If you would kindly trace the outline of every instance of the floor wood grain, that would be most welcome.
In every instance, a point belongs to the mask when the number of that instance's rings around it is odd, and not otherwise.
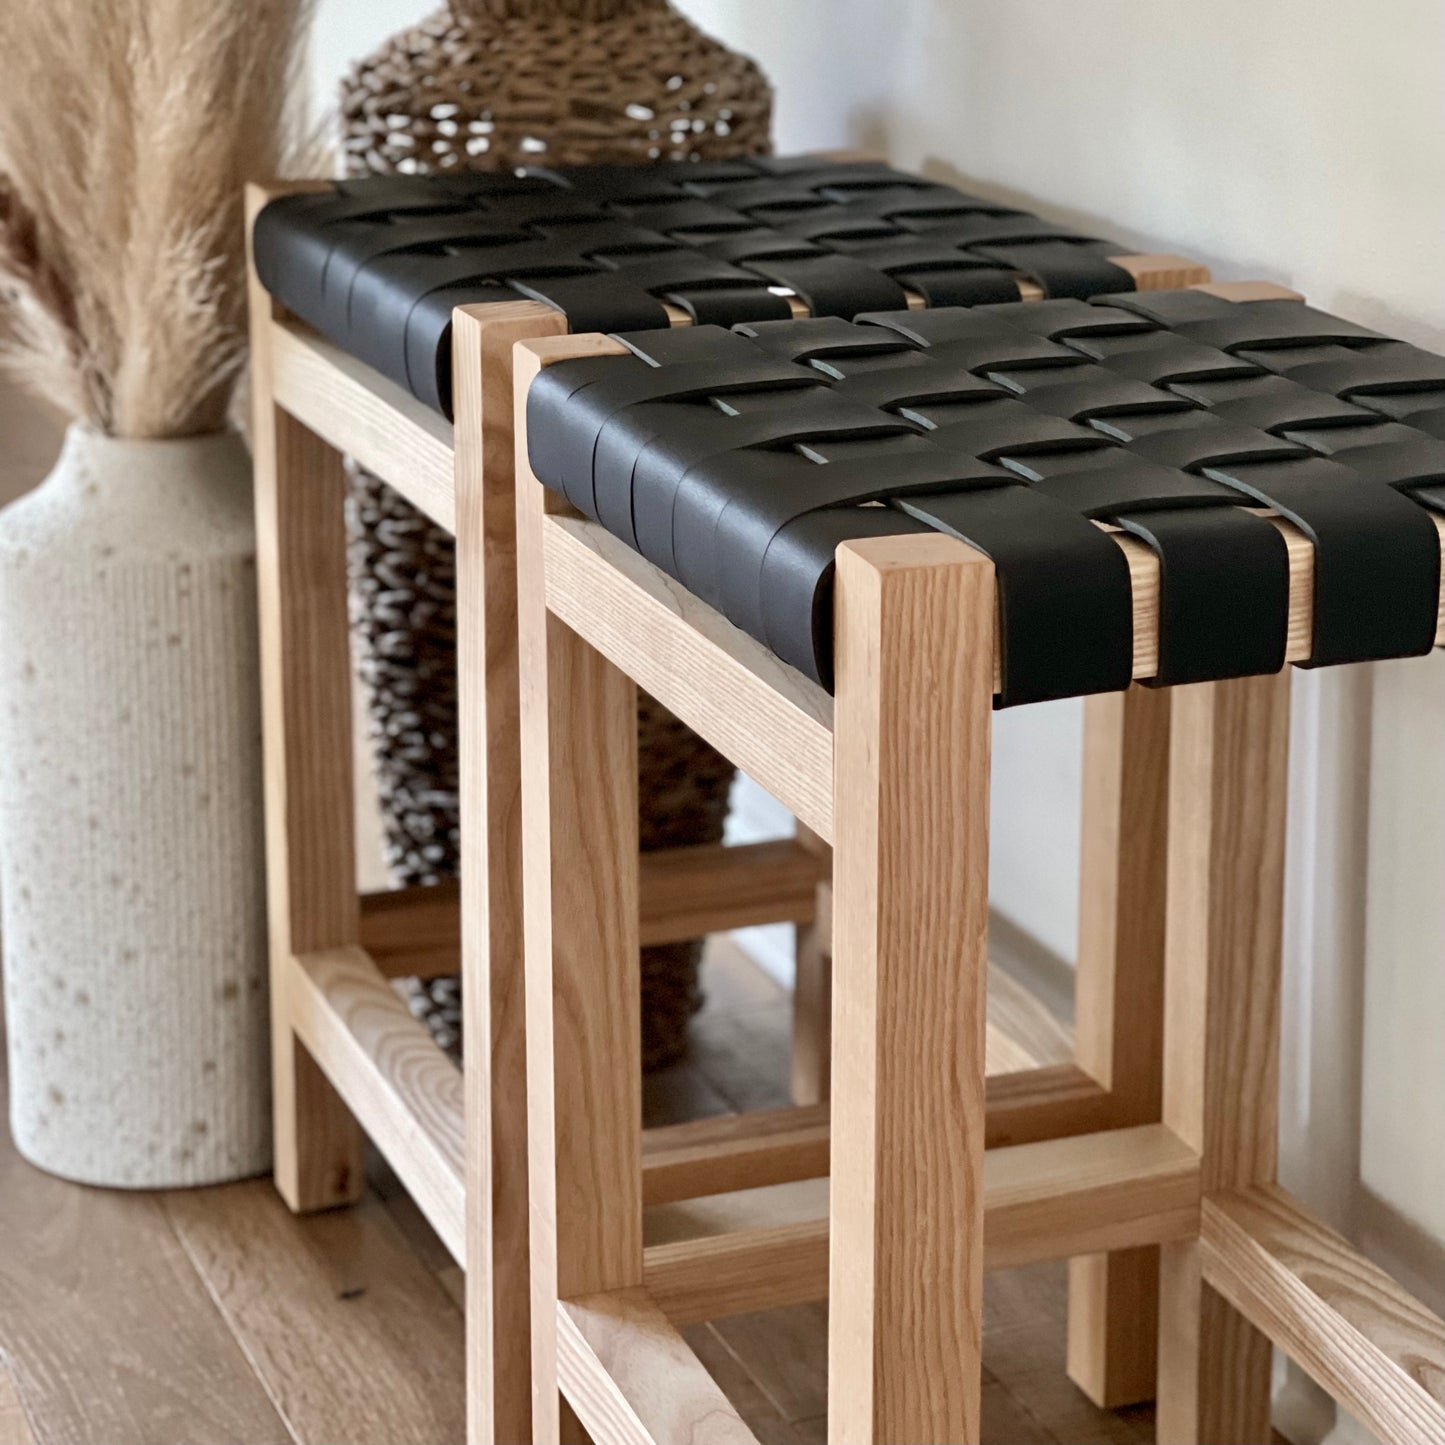
[[[99,1191],[66,1183],[32,1168],[15,1151],[7,1128],[0,1135],[0,1363],[29,1428],[41,1445],[118,1441],[165,1445],[193,1442],[284,1442],[293,1438],[175,1235],[160,1200],[149,1194]],[[0,1106],[9,1104],[0,1076]]]
[[[110,1442],[295,1442],[305,1445],[462,1441],[464,1434],[461,1275],[393,1174],[374,1159],[369,1196],[358,1209],[296,1220],[264,1181],[167,1195],[107,1194],[53,1180],[18,1159],[5,1133],[0,1148],[0,1445],[106,1445]],[[1148,1410],[1112,1414],[1095,1410],[1064,1376],[1065,1298],[1063,1266],[1047,1265],[987,1276],[983,1439],[1013,1445],[1141,1445],[1154,1437]],[[714,943],[703,966],[708,1005],[694,1022],[694,1048],[686,1061],[648,1080],[643,1105],[648,1124],[787,1103],[788,995],[731,945]],[[764,1445],[799,1445],[825,1439],[827,1306],[814,1304],[689,1327],[686,1338]],[[1067,1032],[1004,982],[995,988],[989,1066],[1002,1069],[1067,1046]]]
[[[4,1361],[0,1358],[0,1445],[35,1445],[35,1436],[31,1428],[28,1416],[21,1401],[13,1379]]]
[[[464,1369],[460,1312],[438,1278],[408,1244],[378,1198],[369,1198],[353,1209],[294,1219],[266,1179],[236,1186],[172,1194],[163,1204],[184,1247],[266,1390],[297,1441],[384,1441],[407,1445],[463,1439],[466,1427],[458,1384]]]

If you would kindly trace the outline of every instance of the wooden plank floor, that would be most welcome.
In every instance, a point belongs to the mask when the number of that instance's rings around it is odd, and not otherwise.
[[[355,1210],[302,1220],[290,1217],[266,1181],[165,1195],[104,1193],[53,1180],[18,1159],[6,1131],[0,1134],[0,1445],[102,1442],[460,1442],[464,1436],[460,1274],[396,1181],[378,1160],[367,1200]],[[1146,1442],[1153,1438],[1150,1412],[1103,1413],[1091,1407],[1064,1377],[1064,1272],[1052,1265],[988,1277],[986,1297],[984,1438],[1016,1445],[1038,1442]],[[650,1124],[785,1103],[790,1009],[785,994],[729,943],[716,943],[704,968],[709,1004],[695,1022],[692,1058],[646,1082],[645,1107]],[[824,1440],[826,1306],[809,1305],[689,1328],[689,1340],[764,1443]],[[1054,1058],[1067,1051],[1068,1035],[1000,976],[991,988],[991,1063],[1016,1068],[1021,1049]]]

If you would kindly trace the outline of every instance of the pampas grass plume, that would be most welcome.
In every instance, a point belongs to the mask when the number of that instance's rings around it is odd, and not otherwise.
[[[0,360],[35,391],[97,431],[125,437],[180,437],[222,429],[244,353],[243,183],[283,173],[297,133],[298,63],[309,0],[0,0],[0,29],[12,58],[0,98]]]

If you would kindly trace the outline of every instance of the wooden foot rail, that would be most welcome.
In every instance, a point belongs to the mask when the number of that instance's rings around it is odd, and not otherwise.
[[[664,849],[640,855],[641,918],[640,935],[642,946],[681,942],[732,929],[772,923],[810,924],[815,917],[818,884],[826,874],[826,862],[790,838],[737,846],[705,845]],[[429,977],[460,972],[461,936],[459,883],[448,883],[377,893],[362,899],[361,943],[387,977]]]
[[[1295,1361],[1315,1382],[1389,1445],[1445,1439],[1445,1323],[1276,1185],[1259,1185],[1207,1197],[1201,1210],[1201,1249],[1204,1281]]]
[[[367,1130],[398,1173],[458,1264],[465,1268],[464,1120],[462,1077],[363,950],[349,946],[294,958],[287,974],[292,1024],[301,1041],[350,1109],[366,1121]]]
[[[463,1194],[463,1105],[461,1075],[390,985],[400,945],[380,961],[358,946],[324,951],[294,959],[287,978],[297,1034],[349,1107],[369,1119],[369,1129],[459,1264],[464,1265]],[[643,1132],[643,1200],[650,1205],[827,1176],[829,1164],[829,1128],[826,1104],[718,1117]],[[988,1147],[1092,1133],[1099,1125],[1108,1096],[1071,1065],[992,1076],[988,1081]],[[441,887],[377,897],[403,906],[380,911],[390,938],[400,938],[399,919],[420,918],[418,950],[427,948],[444,903],[424,895],[450,891]]]
[[[829,1164],[829,1126],[827,1105],[812,1105],[712,1118],[647,1130],[643,1137],[644,1205],[656,1205],[721,1193],[827,1176]]]
[[[984,1268],[1010,1268],[1042,1260],[1190,1237],[1198,1228],[1199,1173],[1197,1157],[1163,1125],[1154,1125],[991,1150],[985,1159]],[[645,1283],[652,1298],[678,1324],[824,1298],[828,1295],[828,1223],[822,1218],[780,1225],[765,1225],[651,1246],[645,1252]]]
[[[738,1115],[727,1115],[649,1130],[644,1135],[644,1203],[651,1205],[826,1176],[829,1168],[829,1113],[827,1105],[809,1105]],[[1098,1133],[1113,1126],[1109,1093],[1075,1066],[1063,1064],[992,1075],[986,1081],[986,1148],[992,1149]]]
[[[593,1441],[641,1445],[671,1445],[682,1440],[704,1445],[753,1445],[755,1437],[672,1324],[644,1289],[630,1288],[561,1301],[557,1305],[557,1375],[571,1407]]]

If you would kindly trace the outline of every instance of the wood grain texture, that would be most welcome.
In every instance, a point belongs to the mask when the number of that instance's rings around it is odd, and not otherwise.
[[[989,1034],[988,1067],[991,1076],[1068,1063],[1073,1058],[1073,1030],[1046,1007],[1035,994],[1002,968],[991,966],[989,971],[987,1013]]]
[[[830,1149],[829,1106],[809,1105],[716,1115],[643,1131],[644,1202],[648,1207],[737,1191],[763,1189],[779,1183],[827,1177]],[[1074,1065],[1066,1064],[989,1075],[986,1081],[986,1148],[994,1150],[1024,1143],[1096,1133],[1109,1123],[1109,1097]],[[1000,1033],[991,1029],[985,1055],[992,1066]],[[1022,1051],[1009,1041],[1007,1052],[1011,1057]]]
[[[1193,1238],[1199,1225],[1199,1174],[1196,1156],[1163,1125],[1150,1125],[988,1151],[984,1164],[983,1267],[996,1271],[1113,1247],[1125,1241],[1138,1244]],[[648,1245],[645,1254],[645,1284],[652,1297],[677,1322],[686,1323],[824,1298],[830,1294],[828,1221],[810,1210],[822,1201],[818,1191],[797,1191],[797,1218],[786,1218],[795,1201],[780,1202],[778,1190],[757,1190],[739,1194],[719,1208],[689,1212],[697,1231]],[[649,1213],[650,1238],[660,1210]],[[674,1216],[685,1229],[686,1214]]]
[[[1445,1439],[1445,1324],[1278,1186],[1265,1184],[1216,1194],[1204,1201],[1201,1229],[1204,1280],[1273,1340],[1325,1390],[1389,1445]]]
[[[287,1006],[298,1036],[381,1149],[459,1265],[466,1266],[462,1076],[364,952],[356,947],[310,953],[297,959],[288,976]]]
[[[550,516],[545,527],[548,606],[627,672],[636,682],[787,806],[792,813],[826,839],[832,836],[831,796],[833,699],[603,528],[577,517]]]
[[[386,377],[292,318],[273,320],[269,338],[275,402],[315,434],[386,481],[447,532],[456,531],[456,510],[453,471],[453,425]]]
[[[10,1140],[5,1069],[0,1068],[0,1367],[0,1428],[24,1443],[27,1432],[46,1445],[79,1445],[93,1441],[145,1441],[163,1445],[188,1445],[197,1440],[280,1445],[291,1437],[192,1268],[155,1196],[78,1187],[35,1169],[21,1159]]]
[[[271,347],[273,305],[247,259],[252,353],[252,442],[255,478],[268,901],[271,952],[273,1109],[276,1185],[294,1210],[324,1208],[356,1200],[362,1188],[362,1135],[324,1075],[296,1041],[284,1007],[287,968],[293,954],[353,944],[358,930],[352,765],[350,653],[343,516],[344,480],[340,455],[274,403]],[[247,192],[248,223],[272,193],[254,185]]]
[[[1144,1123],[1161,1117],[1163,1002],[1170,692],[1136,685],[1125,692],[1091,697],[1085,703],[1079,946],[1076,980],[1075,1056],[1079,1065],[1109,1091],[1112,1118],[1120,1125]],[[1156,1251],[1131,1249],[1112,1255],[1080,1256],[1070,1263],[1068,1374],[1100,1407],[1114,1408],[1153,1398],[1156,1372],[1158,1262]]]
[[[530,473],[521,425],[517,432],[519,647],[521,688],[521,761],[528,784],[522,795],[532,1295],[533,1438],[542,1445],[558,1438],[556,1300],[637,1287],[642,1279],[637,748],[636,694],[633,682],[547,610],[542,535],[546,497]],[[518,374],[517,407],[525,405],[526,377]]]
[[[710,1194],[827,1176],[829,1163],[829,1126],[827,1105],[813,1105],[704,1119],[645,1131],[642,1144],[643,1199],[646,1206]]]
[[[596,1445],[752,1445],[755,1439],[732,1405],[669,1320],[642,1289],[633,1288],[559,1302],[557,1309],[559,1372],[572,1407]]]
[[[1110,258],[1113,264],[1131,273],[1139,291],[1180,289],[1209,282],[1210,272],[1208,268],[1188,258],[1166,253],[1128,255]]]
[[[649,851],[640,856],[640,934],[642,945],[687,941],[733,929],[771,923],[809,923],[817,908],[817,880],[824,864],[789,838],[742,845],[697,845]],[[461,955],[461,883],[450,880],[431,885],[366,894],[361,899],[360,943],[386,977],[433,977],[458,973]]]
[[[559,312],[534,301],[458,308],[453,319],[454,468],[457,580],[458,735],[462,847],[460,944],[464,1035],[471,1040],[466,1071],[468,1256],[479,1265],[467,1273],[469,1439],[479,1445],[524,1440],[531,1431],[529,1228],[517,615],[513,346],[519,338],[553,335],[566,326]]]
[[[464,1424],[461,1393],[462,1343],[455,1310],[436,1279],[406,1245],[380,1203],[370,1198],[355,1209],[293,1222],[264,1181],[220,1189],[178,1192],[166,1197],[165,1208],[192,1262],[296,1440],[308,1442],[382,1440],[408,1445],[461,1440]]]
[[[739,845],[698,845],[645,852],[640,859],[640,937],[642,946],[695,939],[736,928],[773,923],[810,923],[816,913],[818,884],[825,867],[816,856],[789,838]]]
[[[1111,1107],[1107,1091],[1074,1064],[1067,1063],[992,1075],[986,1081],[986,1147],[991,1150],[1001,1147],[1094,1132],[1109,1126]]]
[[[580,518],[554,494],[546,493],[535,505],[546,515],[538,541],[545,557],[546,605],[692,728],[750,774],[825,840],[831,837],[832,699],[603,529]],[[519,343],[514,351],[518,418],[522,417],[530,381],[542,367],[570,357],[622,354],[626,349],[606,336],[590,335]],[[517,454],[519,499],[539,487],[525,456],[524,423],[519,419]]]
[[[552,515],[545,524],[549,604],[670,709],[741,766],[818,834],[831,839],[832,820],[817,782],[832,725],[832,698],[604,529],[576,515]],[[1124,553],[1131,575],[1134,627],[1133,676],[1152,677],[1158,668],[1159,563],[1144,544],[1118,532],[1109,533]],[[1286,660],[1302,662],[1312,650],[1314,551],[1307,537],[1285,519],[1269,517],[1285,539],[1290,568],[1290,612]],[[1445,646],[1445,595],[1443,591],[1437,642]],[[1445,516],[1434,519],[1445,555]],[[926,544],[927,536],[905,539]]]
[[[1125,692],[1090,697],[1085,701],[1079,939],[1074,1038],[1075,1062],[1111,1092],[1122,1124],[1156,1120],[1160,1111],[1168,805],[1169,733],[1171,690],[1133,686]]]
[[[834,775],[835,853],[833,1099],[829,1380],[829,1432],[851,1441],[978,1439],[981,1329],[989,772],[995,596],[992,564],[964,544],[938,536],[846,543],[837,551],[837,740]]]
[[[1171,727],[1163,1119],[1200,1157],[1204,1193],[1273,1181],[1277,1151],[1279,1010],[1289,678],[1284,674],[1174,689]],[[1158,1416],[1161,1437],[1187,1445],[1242,1445],[1269,1441],[1270,1341],[1203,1280],[1197,1241],[1168,1245],[1161,1254]]]
[[[359,943],[382,974],[389,978],[431,978],[459,973],[461,964],[461,886],[459,880],[447,880],[433,885],[368,893],[361,897]]]
[[[4,1360],[0,1357],[0,1445],[36,1445],[36,1439],[23,1403],[15,1386],[12,1375]]]
[[[815,888],[814,919],[796,926],[794,953],[793,1021],[790,1078],[790,1093],[795,1105],[825,1104],[830,1092],[832,980],[831,938],[832,883],[820,881]]]
[[[1096,1410],[1064,1376],[1063,1266],[1056,1262],[986,1275],[984,1371],[982,1437],[1015,1442],[1089,1441],[1097,1445],[1146,1445],[1155,1438],[1148,1406],[1113,1415]],[[684,1336],[758,1438],[783,1445],[826,1440],[826,1305],[816,1302],[684,1328]],[[788,998],[730,947],[704,966],[709,998],[701,1018],[743,1011],[754,1025],[736,1036],[738,1053],[713,1060],[721,1071],[745,1073],[757,1066],[748,1041],[757,1028],[787,1039]],[[390,1216],[429,1274],[438,1276],[457,1304],[436,1306],[435,1287],[424,1277],[419,1284],[428,1316],[453,1336],[446,1358],[452,1362],[461,1348],[460,1271],[401,1189],[374,1158],[369,1173]],[[0,1302],[0,1352],[17,1376],[68,1395],[122,1387],[109,1376],[103,1329],[84,1335],[74,1369],[26,1372],[31,1335],[22,1316]],[[148,1308],[124,1334],[125,1358],[134,1372],[167,1371],[168,1354],[190,1317],[167,1283],[148,1273]],[[91,1327],[107,1312],[114,1274],[130,1279],[132,1249],[146,1249],[147,1236],[113,1229],[105,1234],[107,1250],[84,1256],[95,1266],[79,1285],[78,1322]],[[168,1390],[132,1390],[135,1423],[129,1434],[75,1431],[50,1438],[62,1440],[165,1439],[173,1402]],[[436,1418],[462,1418],[463,1374],[448,1363],[445,1380],[427,1372],[437,1353],[430,1333],[416,1337],[417,1371],[434,1383],[438,1397],[428,1405]],[[670,1118],[699,1104],[691,1068],[651,1077],[648,1090],[653,1118]],[[827,1207],[826,1180],[770,1189],[767,1217],[777,1220],[790,1214],[780,1195],[811,1191],[803,1218],[821,1218]],[[345,1212],[283,1222],[305,1252],[320,1248],[312,1223],[343,1225],[357,1214]],[[58,1216],[52,1250],[72,1250],[68,1228],[87,1229],[93,1216],[82,1209],[60,1215],[51,1198],[44,1217]],[[346,1351],[348,1313],[363,1303],[350,1298],[343,1309],[328,1295],[317,1297],[341,1331],[325,1330],[330,1349]],[[218,1369],[206,1381],[206,1391],[233,1398],[205,1404],[211,1415],[235,1411],[233,1383]],[[338,1229],[339,1251],[325,1251],[326,1258],[365,1263],[351,1229]],[[29,1247],[28,1216],[11,1213],[21,1230],[0,1233],[0,1250]],[[247,1209],[277,1209],[273,1193],[263,1186],[243,1186]],[[776,1105],[786,1104],[786,1059],[780,1050],[772,1064]],[[93,1194],[28,1170],[25,1174],[59,1196]],[[700,1200],[648,1210],[649,1219],[685,1210],[714,1208],[718,1200]],[[359,1282],[345,1262],[333,1266],[337,1293]],[[364,1426],[351,1439],[381,1438],[364,1424],[369,1394],[353,1402]],[[273,1417],[270,1432],[230,1438],[265,1440],[287,1438]],[[37,1423],[53,1408],[31,1396]],[[225,1438],[204,1432],[204,1421],[182,1439]],[[12,1204],[14,1181],[6,1175],[3,1198]],[[309,1319],[297,1327],[308,1336],[316,1328]],[[437,1439],[458,1439],[452,1425]],[[147,1405],[162,1413],[151,1421]],[[323,1432],[321,1442],[342,1438]]]
[[[1196,1155],[1163,1125],[1148,1125],[989,1151],[984,1172],[986,1195],[985,1242],[987,1268],[1003,1269],[1041,1260],[1187,1237],[1198,1231],[1199,1175]]]
[[[644,1281],[650,1296],[674,1323],[681,1325],[777,1308],[829,1297],[829,1226],[825,1217],[756,1227],[650,1246],[645,1251]]]

